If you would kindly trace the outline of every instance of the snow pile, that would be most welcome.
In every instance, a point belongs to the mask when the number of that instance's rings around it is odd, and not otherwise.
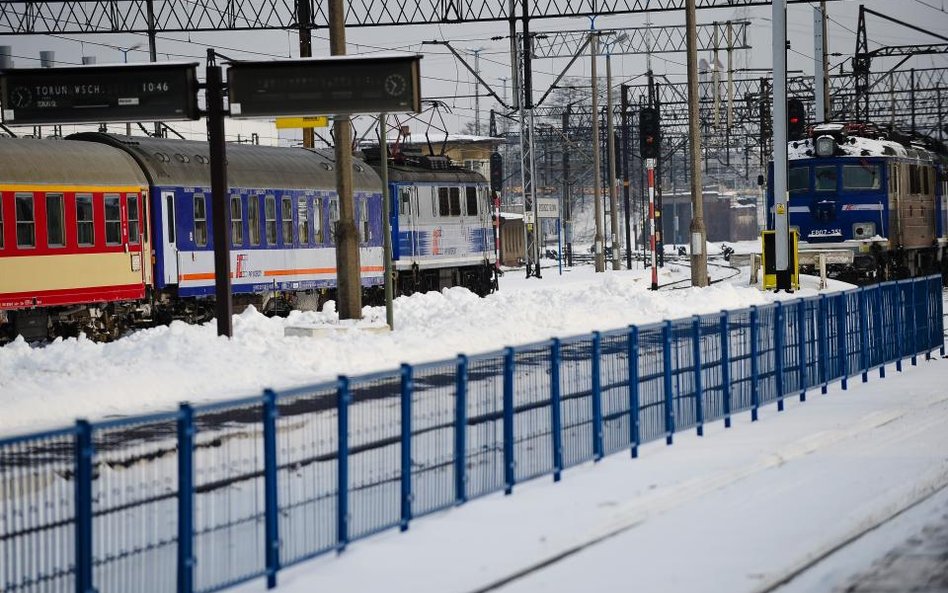
[[[252,308],[234,318],[234,338],[217,337],[215,321],[197,327],[180,323],[137,332],[110,344],[95,343],[83,338],[60,340],[36,349],[19,340],[0,348],[0,436],[64,425],[79,417],[92,419],[172,409],[181,401],[196,403],[255,395],[265,388],[283,389],[332,379],[341,374],[355,374],[397,368],[401,362],[416,363],[450,358],[458,353],[472,354],[535,341],[701,314],[765,303],[776,296],[747,286],[747,272],[732,281],[701,289],[649,292],[649,274],[641,270],[595,274],[589,266],[558,274],[555,268],[544,270],[542,279],[524,279],[521,271],[511,271],[501,278],[501,291],[482,299],[461,288],[397,298],[394,305],[395,332],[349,330],[318,337],[284,337],[286,326],[339,323],[335,312],[294,312],[288,319],[268,318]],[[660,284],[689,277],[689,269],[671,263],[662,270]],[[364,324],[377,326],[386,320],[383,307],[364,308]],[[782,298],[813,295],[812,289]]]

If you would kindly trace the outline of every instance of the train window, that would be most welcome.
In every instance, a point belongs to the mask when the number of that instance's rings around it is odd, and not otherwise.
[[[45,195],[46,201],[47,239],[47,245],[50,247],[61,247],[65,246],[64,216],[64,196],[60,193],[54,194],[50,193]]]
[[[809,179],[809,174],[810,170],[809,166],[799,166],[795,167],[791,167],[788,171],[788,192],[804,192],[809,191],[810,180]]]
[[[336,224],[339,219],[339,202],[338,197],[329,198],[329,214],[330,236],[331,245],[336,243]]]
[[[291,197],[283,196],[281,200],[282,219],[283,239],[284,246],[292,246],[293,242],[293,221],[292,202]]]
[[[300,245],[309,245],[309,217],[307,211],[307,204],[308,200],[306,196],[300,196],[296,198],[297,200],[298,239]]]
[[[276,208],[275,196],[271,195],[267,195],[265,198],[265,214],[266,240],[268,245],[275,245],[277,241]]]
[[[16,230],[18,248],[31,248],[36,246],[35,239],[35,218],[33,196],[32,194],[15,194]]]
[[[461,216],[460,188],[456,187],[449,188],[450,200],[450,216]]]
[[[260,201],[258,195],[250,195],[248,199],[248,215],[249,237],[250,245],[255,246],[260,245]]]
[[[128,223],[129,243],[138,245],[140,234],[139,226],[140,218],[138,202],[138,196],[133,194],[128,194],[126,198],[128,214]]]
[[[230,197],[231,235],[232,246],[243,246],[243,231],[242,208],[241,199],[239,195]]]
[[[879,189],[881,186],[881,171],[879,165],[875,164],[867,164],[863,165],[843,165],[843,189]]]
[[[116,194],[105,194],[104,199],[105,225],[106,245],[116,245],[121,244],[121,219],[120,196]]]
[[[313,211],[314,239],[316,244],[322,244],[324,236],[322,222],[322,203],[320,197],[314,197],[313,202]]]
[[[399,214],[407,216],[412,214],[411,201],[412,194],[410,188],[403,187],[399,189]]]
[[[450,213],[450,200],[448,190],[448,188],[437,188],[438,206],[434,210],[435,213],[440,216],[448,216]]]
[[[914,194],[921,193],[921,183],[919,171],[920,168],[916,165],[910,165],[909,177],[910,183],[910,188],[909,193]]]
[[[476,187],[470,186],[465,188],[466,190],[466,214],[470,216],[476,216],[478,213],[478,196]]]
[[[815,167],[815,191],[835,191],[837,188],[837,171],[835,165],[830,165],[828,166],[819,166]]]
[[[169,243],[174,244],[175,242],[175,228],[174,205],[174,198],[171,194],[166,197],[166,208],[168,220],[168,239]]]
[[[3,215],[3,198],[1,193],[0,196],[0,249],[4,249],[4,236]]]
[[[361,242],[369,242],[372,238],[369,223],[367,198],[363,196],[360,199],[360,238]]]
[[[93,200],[91,194],[76,194],[76,201],[77,241],[80,247],[86,247],[94,245],[94,227]]]
[[[193,198],[194,222],[194,242],[196,246],[206,246],[208,241],[207,215],[206,212],[206,197],[202,194],[195,194]]]

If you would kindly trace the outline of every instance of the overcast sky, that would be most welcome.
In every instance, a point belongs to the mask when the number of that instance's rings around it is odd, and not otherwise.
[[[422,97],[442,99],[451,110],[442,112],[446,128],[455,132],[474,119],[473,78],[443,46],[422,45],[422,40],[450,40],[459,51],[480,48],[481,76],[502,95],[505,84],[501,79],[510,78],[508,24],[496,23],[347,29],[348,54],[400,51],[422,54]],[[123,48],[139,46],[126,53],[129,62],[148,61],[147,40],[145,35],[102,34],[53,36],[2,36],[0,45],[11,46],[16,67],[37,67],[41,48],[54,50],[57,65],[79,64],[83,55],[95,55],[99,63],[123,62]],[[207,47],[213,47],[230,57],[240,59],[266,59],[298,56],[298,39],[295,32],[277,31],[243,32],[160,34],[158,44],[159,60],[193,60],[203,62]],[[734,67],[769,68],[771,63],[771,6],[698,10],[698,24],[743,19],[751,20],[749,42],[755,49],[735,52]],[[945,0],[866,0],[865,6],[941,35],[948,35],[948,7]],[[828,1],[830,52],[843,54],[830,57],[832,67],[844,62],[847,70],[851,68],[848,60],[854,52],[859,3],[845,0]],[[813,73],[813,3],[788,6],[789,69]],[[866,23],[871,47],[940,41],[870,15]],[[646,68],[644,55],[612,57],[613,84],[640,79]],[[567,64],[567,58],[534,61],[535,98],[541,96]],[[675,81],[685,81],[684,54],[655,54],[652,59],[653,71]],[[531,32],[589,29],[589,18],[531,20]],[[597,18],[596,29],[609,29],[645,26],[646,14]],[[948,55],[912,57],[902,68],[948,67]],[[651,13],[652,25],[683,25],[684,12]],[[313,56],[329,55],[328,32],[322,29],[313,33]],[[572,66],[566,76],[589,79],[591,62],[585,57]],[[495,103],[490,97],[480,98],[482,132],[486,133],[488,112]],[[875,72],[887,70],[895,62],[878,60],[872,64]],[[604,65],[600,62],[599,75],[604,76]],[[711,61],[710,51],[700,55]],[[736,76],[756,77],[757,73]]]

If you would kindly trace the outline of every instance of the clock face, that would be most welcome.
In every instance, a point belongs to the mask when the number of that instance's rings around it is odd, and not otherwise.
[[[17,87],[12,90],[10,98],[11,104],[15,109],[22,109],[30,106],[32,102],[32,96],[28,88],[24,87]]]
[[[384,81],[384,88],[387,94],[391,96],[400,96],[406,93],[407,87],[407,82],[403,75],[397,74],[389,74]]]

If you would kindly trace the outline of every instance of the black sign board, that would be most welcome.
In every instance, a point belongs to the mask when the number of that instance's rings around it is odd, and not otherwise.
[[[0,73],[0,98],[3,122],[9,124],[37,124],[115,122],[131,122],[196,119],[200,117],[197,104],[197,63],[159,63],[150,64],[68,67],[64,68],[12,69]]]
[[[231,117],[296,116],[393,112],[420,112],[420,55],[405,56],[367,57],[337,57],[286,61],[232,62],[227,73]]]

